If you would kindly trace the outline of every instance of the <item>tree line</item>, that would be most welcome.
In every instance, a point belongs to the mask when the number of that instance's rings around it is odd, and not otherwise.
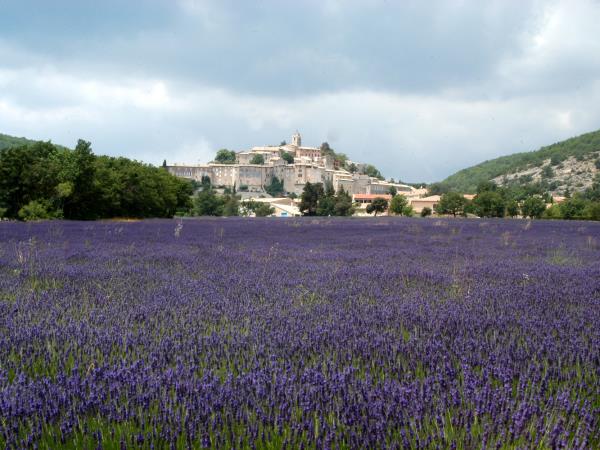
[[[300,199],[299,209],[305,216],[351,216],[354,212],[351,195],[341,187],[335,192],[332,182],[320,183],[313,183],[307,182],[304,187]]]
[[[28,220],[55,218],[87,220],[115,217],[172,217],[176,215],[201,216],[271,215],[274,211],[268,203],[257,201],[242,201],[235,188],[225,189],[223,195],[217,194],[207,176],[199,183],[175,177],[166,170],[121,157],[98,156],[93,153],[89,142],[80,139],[73,150],[47,142],[34,142],[0,149],[0,218]],[[512,186],[501,187],[491,182],[478,183],[476,197],[470,202],[457,192],[445,192],[434,209],[438,214],[465,215],[472,214],[481,217],[512,217],[521,216],[534,218],[600,220],[600,176],[596,176],[591,187],[580,193],[567,193],[565,201],[545,207],[553,198],[538,185]],[[300,199],[299,209],[304,216],[352,216],[355,211],[351,195],[341,187],[336,193],[331,182],[321,183],[306,183]],[[396,215],[413,216],[413,211],[407,198],[392,189],[390,202],[383,198],[377,198],[367,206],[367,212],[377,214],[387,210]],[[286,195],[282,181],[275,176],[264,189],[272,196]],[[432,211],[424,207],[421,216],[429,215]]]
[[[121,157],[96,156],[93,152],[90,143],[79,139],[74,151],[48,142],[38,142],[6,148],[0,151],[0,217],[25,220],[59,218],[85,220],[115,217],[172,217],[179,211],[190,209],[193,187],[189,181],[175,177],[163,169]]]
[[[565,200],[547,207],[547,204],[553,203],[553,198],[549,193],[541,191],[537,185],[501,187],[492,182],[483,182],[478,185],[475,196],[472,201],[465,199],[463,195],[456,192],[449,192],[442,194],[439,202],[435,207],[437,214],[466,215],[471,214],[481,217],[515,217],[519,216],[533,218],[595,220],[600,220],[600,177],[596,176],[592,186],[582,192],[571,194],[567,191]]]

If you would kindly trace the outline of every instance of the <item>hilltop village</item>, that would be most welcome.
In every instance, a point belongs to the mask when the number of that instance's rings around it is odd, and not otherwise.
[[[412,186],[383,180],[363,173],[365,164],[349,161],[342,167],[332,154],[323,154],[322,148],[302,146],[302,137],[297,131],[292,137],[291,143],[283,143],[278,146],[256,146],[246,151],[235,152],[235,162],[227,163],[211,162],[207,164],[192,165],[182,164],[167,165],[167,169],[174,175],[199,181],[205,176],[209,177],[213,185],[245,190],[258,194],[264,194],[264,186],[269,185],[274,177],[282,181],[284,190],[289,193],[301,194],[306,183],[331,183],[336,191],[341,187],[350,194],[367,194],[376,195],[387,194],[392,187],[409,197],[422,194]],[[291,158],[284,159],[284,155],[291,155]]]
[[[209,185],[225,194],[235,193],[241,200],[264,204],[270,215],[284,217],[315,214],[308,204],[300,202],[300,196],[311,198],[314,194],[302,195],[306,188],[318,184],[335,192],[341,192],[352,205],[350,215],[376,215],[380,213],[400,215],[470,215],[474,217],[563,217],[567,206],[557,206],[565,200],[565,196],[554,196],[543,190],[543,186],[527,186],[515,189],[499,187],[494,183],[480,183],[477,195],[451,192],[441,195],[424,187],[419,188],[385,179],[377,169],[365,163],[350,161],[343,155],[337,154],[325,143],[318,147],[303,146],[300,132],[293,133],[291,143],[282,142],[278,145],[257,146],[241,151],[219,150],[214,161],[197,165],[181,164],[163,165],[171,174],[203,184],[209,179]],[[598,213],[590,211],[573,216],[596,217]],[[332,214],[333,210],[326,209],[320,214]],[[212,214],[200,211],[199,215]],[[588,207],[582,203],[581,210]],[[274,185],[278,186],[275,190],[270,188]]]
[[[255,146],[248,150],[235,152],[235,159],[226,163],[215,161],[204,164],[179,164],[165,165],[169,172],[179,177],[191,179],[199,182],[205,177],[209,178],[213,186],[224,188],[235,189],[239,192],[247,192],[246,197],[252,197],[258,200],[271,203],[277,208],[278,204],[292,206],[280,215],[295,215],[300,213],[294,207],[295,202],[282,199],[270,199],[264,188],[276,179],[283,183],[283,189],[293,197],[301,195],[306,183],[331,183],[335,191],[342,189],[352,196],[353,202],[365,205],[377,197],[389,197],[390,190],[400,193],[410,199],[417,199],[426,193],[426,189],[418,189],[412,186],[382,179],[365,173],[366,164],[347,160],[342,165],[331,152],[324,152],[322,148],[303,146],[300,132],[295,132],[290,143],[283,142],[279,145],[263,146]]]

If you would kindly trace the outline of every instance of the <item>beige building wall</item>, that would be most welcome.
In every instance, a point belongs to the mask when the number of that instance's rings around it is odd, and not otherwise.
[[[211,168],[207,165],[188,166],[184,165],[176,165],[172,166],[167,166],[167,170],[172,174],[178,177],[190,179],[197,181],[201,181],[203,176],[208,176],[212,178],[212,172]]]
[[[410,199],[410,203],[415,213],[419,214],[426,207],[430,208],[433,212],[435,206],[440,200],[440,196],[433,196],[427,197]]]
[[[211,181],[213,185],[218,186],[224,186],[231,187],[235,184],[238,177],[239,165],[217,164],[209,164],[212,170],[212,174]]]
[[[240,152],[238,153],[237,154],[237,163],[240,164],[250,164],[250,161],[254,155],[253,153],[249,152]]]
[[[274,176],[282,180],[286,191],[301,194],[306,183],[324,183],[331,182],[336,192],[341,186],[350,194],[383,194],[388,192],[391,186],[395,186],[398,191],[410,197],[415,197],[417,191],[409,186],[377,180],[366,175],[357,173],[353,174],[344,170],[336,169],[332,155],[323,156],[319,148],[300,146],[300,134],[296,133],[292,144],[287,144],[283,146],[257,146],[248,151],[243,151],[236,154],[237,164],[182,165],[168,166],[168,170],[175,175],[200,181],[203,176],[209,176],[213,185],[230,187],[246,185],[250,191],[262,191],[264,186],[270,184]],[[279,156],[282,151],[293,153],[295,160],[294,164],[288,164]],[[264,165],[249,164],[255,154],[262,154],[266,160]]]
[[[246,185],[252,191],[261,190],[266,183],[268,176],[268,166],[260,165],[244,165],[239,167],[239,173],[237,181],[237,186]]]
[[[321,159],[321,150],[317,148],[307,147],[298,147],[296,150],[296,157],[300,158],[304,157],[309,159],[313,161],[316,161]]]

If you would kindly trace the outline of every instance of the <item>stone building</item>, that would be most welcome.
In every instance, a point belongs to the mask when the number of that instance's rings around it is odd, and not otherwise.
[[[320,148],[303,146],[300,133],[296,131],[292,137],[291,143],[277,146],[256,146],[246,151],[237,152],[235,164],[210,163],[201,165],[176,164],[166,166],[170,172],[177,176],[201,181],[203,176],[208,176],[214,186],[245,188],[252,192],[263,192],[265,186],[270,184],[275,176],[283,182],[284,190],[300,195],[306,183],[331,183],[336,191],[341,187],[351,194],[385,194],[393,186],[400,192],[410,197],[415,196],[416,190],[410,186],[385,181],[363,174],[350,172],[344,168],[336,168],[333,156],[328,154],[323,156]],[[285,151],[294,157],[294,162],[290,165],[281,157]],[[252,159],[257,155],[263,155],[264,164],[251,164]]]

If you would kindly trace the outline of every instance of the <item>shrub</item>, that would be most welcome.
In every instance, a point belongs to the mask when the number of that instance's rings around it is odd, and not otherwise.
[[[414,215],[414,211],[412,206],[410,205],[408,205],[404,207],[402,211],[402,214],[407,217],[413,217]]]
[[[266,217],[272,215],[275,211],[276,210],[267,203],[259,203],[261,204],[257,206],[254,211],[256,216],[259,217]]]
[[[521,206],[521,210],[524,217],[536,218],[540,218],[544,212],[546,208],[545,202],[541,197],[537,196],[531,196],[526,198]]]
[[[48,210],[47,206],[40,202],[33,200],[23,207],[18,211],[18,215],[21,220],[28,221],[50,219],[52,216]]]

